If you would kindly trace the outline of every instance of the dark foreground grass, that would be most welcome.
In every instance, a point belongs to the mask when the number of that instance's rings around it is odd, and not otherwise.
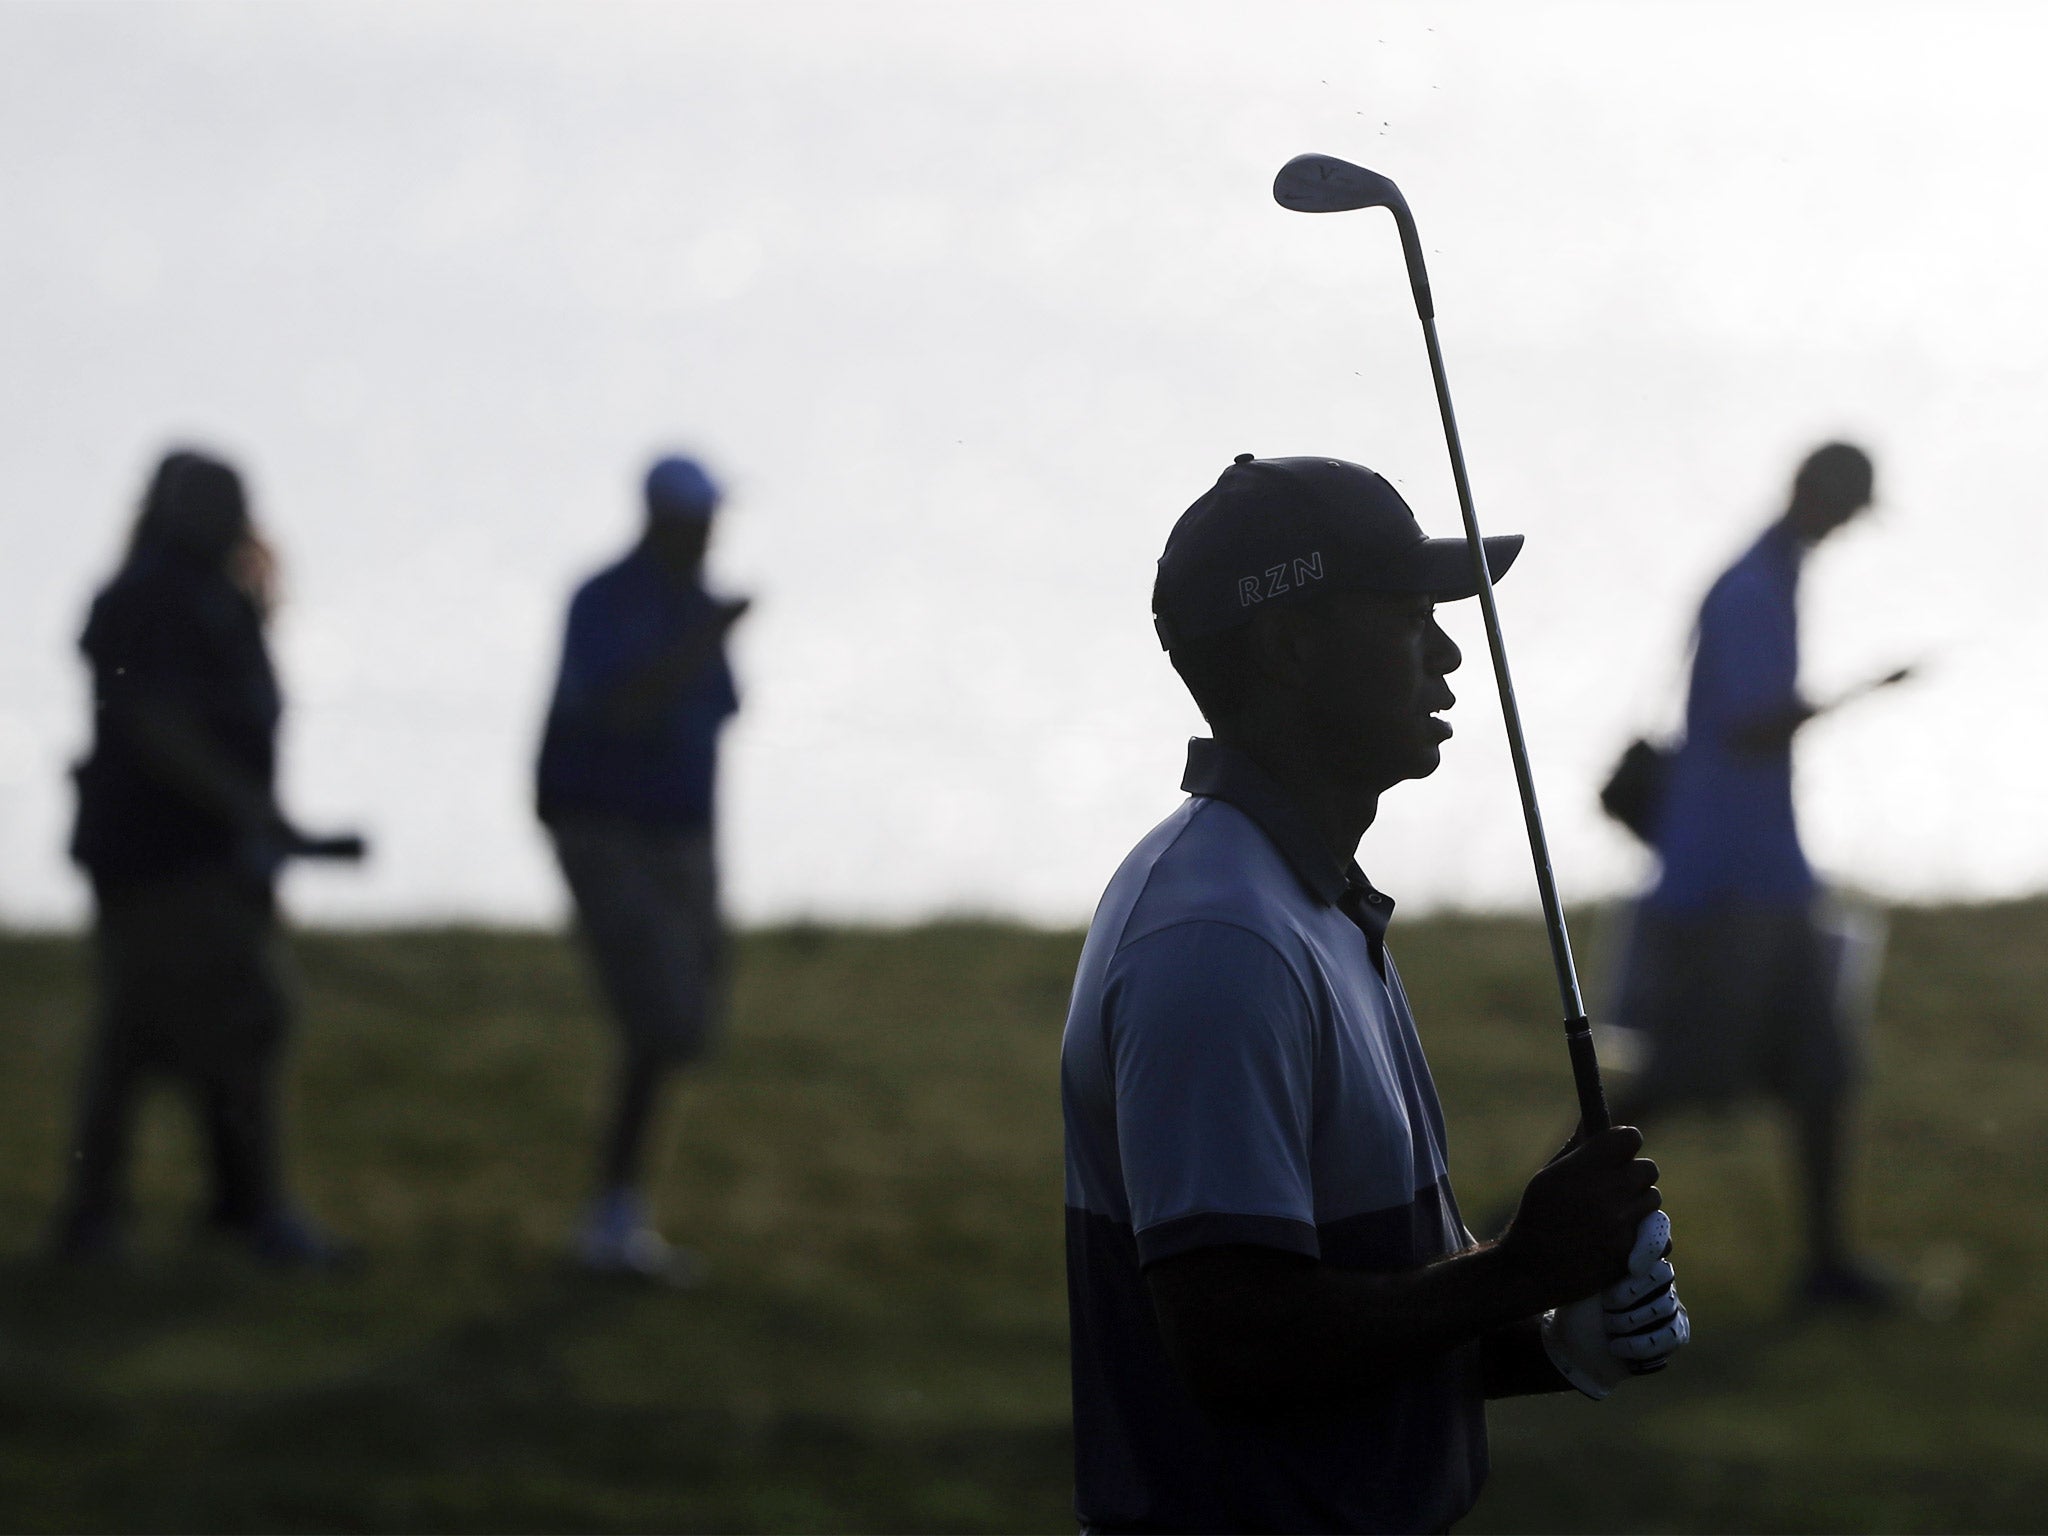
[[[186,1240],[196,1181],[190,1127],[165,1105],[143,1137],[137,1260],[126,1272],[80,1274],[39,1264],[88,994],[82,950],[68,939],[0,938],[0,1528],[83,1530],[1058,1530],[1070,1526],[1055,1050],[1077,939],[992,926],[950,925],[897,934],[784,929],[744,941],[730,1049],[683,1105],[661,1194],[667,1225],[705,1254],[712,1283],[684,1297],[591,1283],[557,1263],[582,1187],[603,1042],[572,953],[554,937],[460,931],[302,936],[306,1013],[294,1108],[294,1162],[309,1205],[371,1251],[361,1275],[307,1282],[262,1274]],[[1700,1341],[1680,1366],[1599,1406],[1558,1398],[1495,1408],[1496,1476],[1467,1530],[2027,1530],[2048,1521],[2048,1246],[2037,1204],[2048,1157],[2048,904],[1897,914],[1878,1048],[1864,1226],[1920,1283],[1921,1308],[1890,1322],[1794,1321],[1782,1301],[1793,1257],[1790,1192],[1766,1117],[1673,1127],[1656,1139]],[[1397,939],[1452,1120],[1454,1170],[1474,1221],[1506,1198],[1562,1133],[1567,1095],[1540,931],[1526,922],[1450,918],[1404,923]]]

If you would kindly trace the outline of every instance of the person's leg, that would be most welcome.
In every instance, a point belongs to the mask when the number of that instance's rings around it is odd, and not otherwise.
[[[185,1005],[180,1018],[181,1073],[191,1093],[207,1153],[212,1185],[207,1225],[221,1230],[250,1231],[282,1203],[276,1108],[278,1066],[289,1026],[289,1004],[279,971],[275,912],[266,892],[251,888],[224,872],[193,880],[185,913],[190,930],[186,943],[187,974],[181,979]]]
[[[646,1179],[647,1150],[657,1113],[674,1070],[670,1063],[639,1053],[629,1045],[620,1051],[614,1074],[608,1123],[600,1140],[598,1186],[601,1196],[643,1189]]]
[[[95,1019],[81,1072],[75,1125],[66,1174],[66,1191],[51,1239],[59,1255],[79,1258],[112,1256],[120,1246],[135,1111],[145,1079],[147,1018],[150,997],[146,914],[140,917],[126,904],[101,901],[95,935],[97,1002]]]
[[[209,1233],[237,1244],[263,1263],[318,1268],[343,1267],[354,1261],[357,1251],[324,1231],[290,1200],[282,1167],[281,1091],[289,1044],[294,990],[280,925],[268,892],[222,874],[192,893],[194,967],[186,985],[192,1007],[186,1019],[182,1073],[192,1092],[211,1175],[211,1198],[202,1223]]]
[[[686,1257],[669,1248],[654,1229],[646,1191],[653,1133],[680,1066],[690,1059],[700,1038],[703,959],[678,896],[678,834],[669,829],[594,819],[553,828],[557,852],[575,900],[581,937],[617,1029],[619,1046],[597,1150],[597,1188],[578,1243],[580,1259],[590,1269],[681,1281],[693,1271]]]
[[[194,1085],[213,1174],[213,1194],[205,1224],[211,1235],[234,1242],[262,1263],[283,1267],[335,1269],[350,1268],[360,1257],[356,1246],[337,1239],[305,1213],[286,1195],[281,1170],[281,1130],[278,1109],[283,1062],[280,1052],[254,1054],[197,1078]]]
[[[1857,1253],[1848,1236],[1847,1213],[1856,1084],[1862,1074],[1858,1033],[1843,1013],[1842,982],[1843,951],[1837,934],[1810,912],[1788,927],[1781,985],[1787,1009],[1780,1022],[1788,1049],[1778,1081],[1787,1108],[1803,1198],[1807,1262],[1798,1293],[1808,1303],[1886,1306],[1897,1300],[1898,1280],[1883,1266]]]
[[[1796,1303],[1884,1310],[1898,1305],[1906,1287],[1901,1277],[1889,1266],[1857,1250],[1848,1237],[1846,1218],[1852,1106],[1847,1095],[1828,1095],[1791,1106],[1792,1133],[1797,1148],[1807,1229],[1807,1262],[1793,1293]]]
[[[595,1273],[626,1276],[680,1287],[696,1283],[702,1273],[693,1254],[670,1245],[657,1229],[647,1192],[649,1153],[661,1111],[670,1100],[677,1069],[673,1060],[635,1050],[628,1041],[620,1051],[613,1078],[608,1120],[601,1137],[597,1187],[577,1242],[578,1261]]]
[[[709,831],[665,829],[658,834],[644,832],[635,840],[642,856],[643,913],[654,920],[639,935],[635,957],[614,964],[621,1011],[623,1043],[615,1080],[614,1117],[600,1166],[600,1198],[627,1198],[645,1214],[648,1154],[656,1121],[672,1104],[682,1071],[705,1052],[714,1029],[724,952]]]
[[[659,1034],[664,990],[660,973],[665,922],[652,835],[641,837],[627,823],[593,818],[559,824],[553,830],[557,854],[575,905],[578,934],[616,1030],[617,1050],[597,1148],[597,1186],[600,1199],[621,1189],[637,1189],[643,1177],[648,1135],[666,1073],[654,1044]]]
[[[76,1123],[66,1177],[67,1188],[52,1237],[53,1247],[60,1256],[78,1258],[111,1257],[119,1250],[126,1203],[126,1182],[134,1116],[142,1080],[132,1051],[121,1037],[119,1021],[103,1015],[96,1025],[81,1077]]]
[[[1830,1096],[1795,1106],[1791,1114],[1802,1183],[1809,1272],[1819,1273],[1840,1267],[1848,1259],[1843,1220],[1843,1168],[1845,1144],[1845,1106],[1839,1098]]]
[[[709,832],[692,830],[644,837],[646,896],[643,911],[657,919],[637,937],[637,955],[614,966],[625,1037],[615,1080],[614,1117],[599,1170],[603,1188],[640,1187],[645,1181],[646,1153],[653,1121],[681,1070],[704,1054],[718,1028],[725,967],[725,940],[717,902],[716,877]]]
[[[212,1198],[207,1217],[208,1226],[223,1231],[252,1231],[283,1206],[279,1164],[276,1064],[269,1058],[235,1061],[198,1077],[193,1085],[212,1178]]]

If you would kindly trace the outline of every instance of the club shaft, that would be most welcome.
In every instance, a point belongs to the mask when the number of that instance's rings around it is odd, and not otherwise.
[[[1472,560],[1483,622],[1495,676],[1562,1007],[1583,1128],[1589,1135],[1608,1128],[1609,1115],[1543,824],[1493,588],[1477,518],[1433,314],[1418,295],[1418,306],[1464,528]]]

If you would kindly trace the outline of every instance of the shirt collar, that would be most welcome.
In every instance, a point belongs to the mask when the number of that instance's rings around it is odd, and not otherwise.
[[[1376,942],[1383,940],[1395,902],[1372,886],[1354,860],[1340,864],[1297,805],[1275,781],[1246,754],[1212,739],[1194,738],[1189,741],[1187,764],[1181,788],[1189,794],[1223,800],[1250,818],[1278,850],[1310,894],[1325,905],[1338,905]]]

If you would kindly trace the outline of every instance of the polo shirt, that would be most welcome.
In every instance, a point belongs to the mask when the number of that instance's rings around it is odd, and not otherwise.
[[[1689,684],[1685,736],[1674,758],[1654,834],[1662,869],[1649,903],[1665,911],[1684,912],[1725,905],[1804,906],[1817,884],[1798,838],[1793,806],[1791,744],[1766,752],[1737,749],[1733,737],[1743,727],[1797,705],[1798,646],[1796,600],[1803,548],[1784,527],[1773,525],[1716,581],[1702,603]]]
[[[218,566],[170,546],[139,550],[96,597],[80,642],[93,679],[94,737],[90,754],[74,771],[80,801],[70,850],[102,896],[203,870],[251,867],[242,828],[159,775],[125,732],[127,709],[146,702],[173,706],[252,783],[267,791],[273,787],[281,700],[257,608]]]
[[[739,705],[722,646],[645,729],[624,729],[608,718],[604,707],[611,690],[690,632],[717,621],[716,603],[698,582],[679,580],[642,546],[587,581],[572,598],[556,687],[551,702],[538,765],[538,807],[544,822],[578,814],[604,815],[677,828],[707,828],[713,818],[718,731]]]
[[[1488,1470],[1477,1342],[1367,1383],[1345,1408],[1264,1423],[1212,1419],[1193,1401],[1166,1355],[1142,1274],[1147,1265],[1205,1245],[1254,1243],[1351,1269],[1409,1271],[1472,1245],[1448,1182],[1443,1117],[1398,973],[1383,941],[1393,903],[1327,850],[1304,815],[1249,758],[1209,740],[1191,742],[1183,805],[1141,841],[1111,881],[1095,914],[1080,961],[1062,1047],[1066,1219],[1078,1515],[1100,1530],[1253,1531],[1408,1531],[1445,1527],[1470,1509]]]

